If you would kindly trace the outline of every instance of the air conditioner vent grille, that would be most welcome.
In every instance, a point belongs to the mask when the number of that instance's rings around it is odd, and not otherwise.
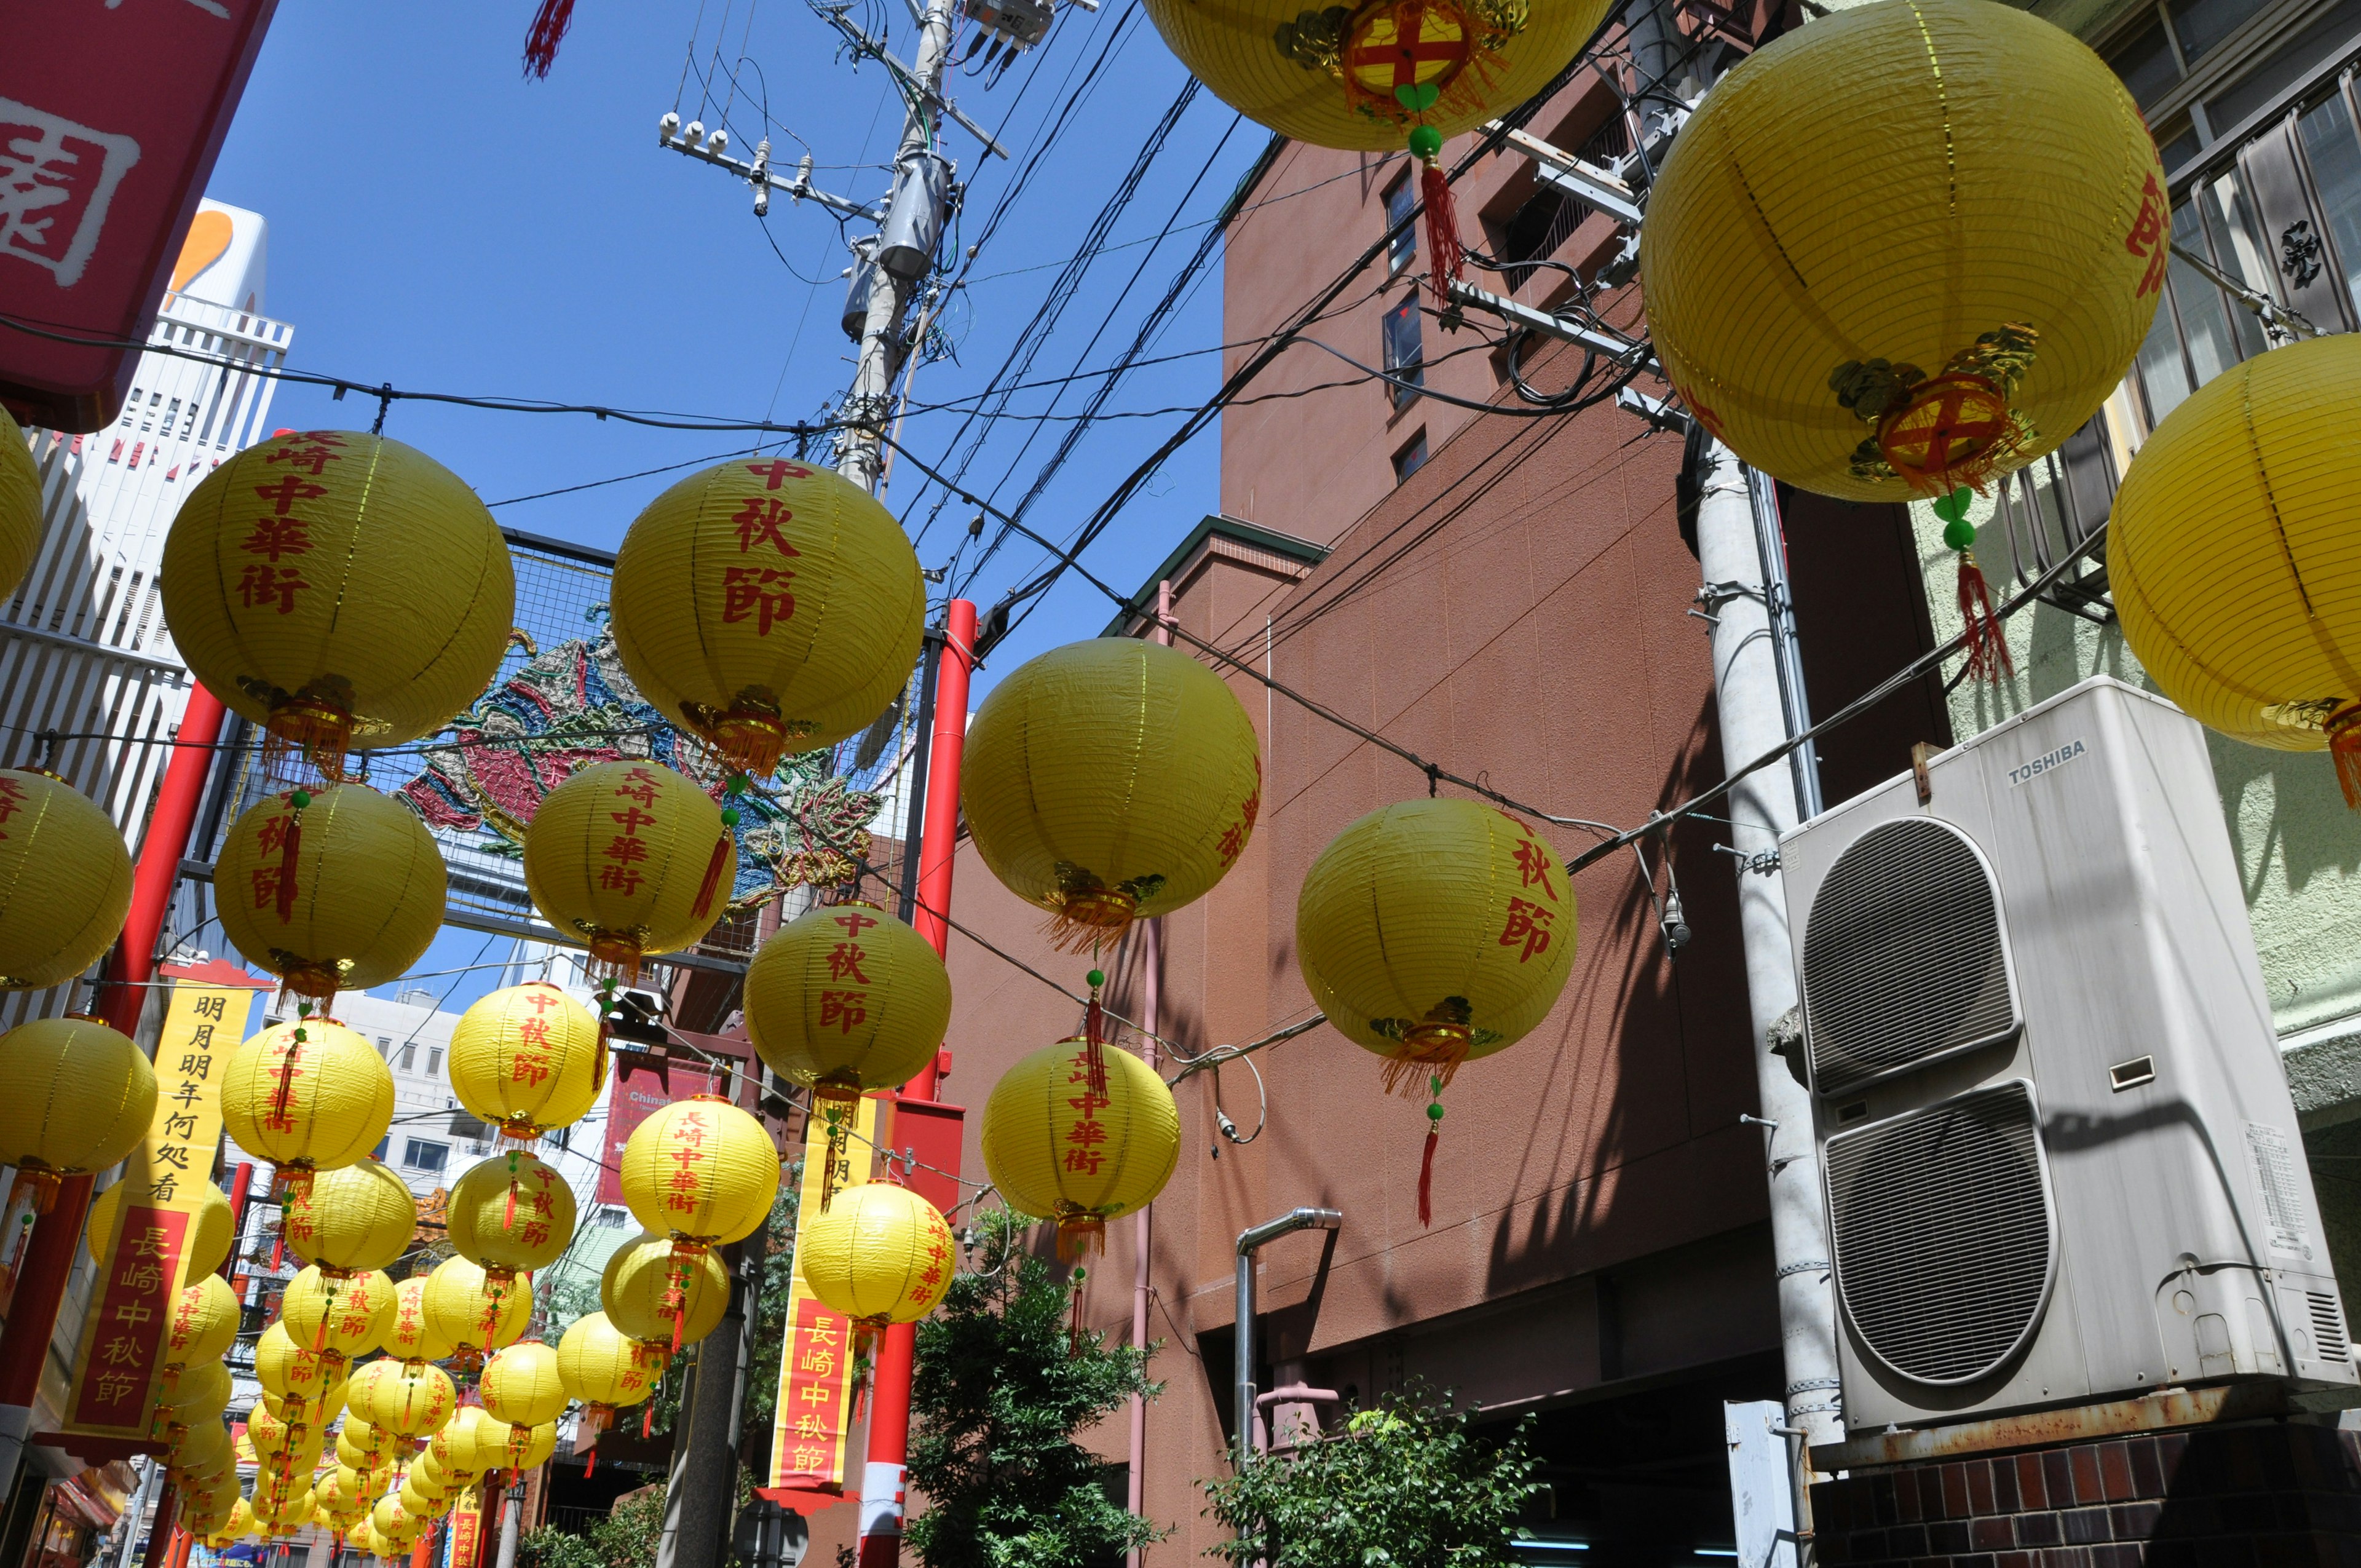
[[[1853,1327],[1873,1354],[1904,1376],[1929,1385],[1969,1383],[1999,1368],[2029,1336],[2044,1306],[2053,1268],[2054,1234],[2033,1101],[2026,1084],[2011,1081],[1828,1139],[1826,1157],[1838,1288]]]
[[[2349,1353],[2348,1338],[2337,1299],[2334,1295],[2322,1292],[2306,1292],[2313,1338],[2320,1359],[2334,1362],[2345,1360]]]
[[[1806,927],[1802,975],[1812,1077],[1817,1091],[1830,1095],[1931,1058],[2008,1036],[2018,1021],[2004,959],[1996,890],[1982,858],[1958,830],[1932,819],[1913,817],[1872,828],[1839,855],[1815,896]]]

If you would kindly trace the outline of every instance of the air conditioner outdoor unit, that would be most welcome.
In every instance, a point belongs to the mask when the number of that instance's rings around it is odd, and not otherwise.
[[[1927,800],[1907,774],[1833,809],[1787,835],[1781,849],[1833,1250],[1845,1420],[1857,1430],[1932,1423],[2236,1378],[2281,1378],[2323,1393],[2357,1379],[2212,768],[2201,727],[2165,701],[2103,676],[2078,685],[1928,762]]]

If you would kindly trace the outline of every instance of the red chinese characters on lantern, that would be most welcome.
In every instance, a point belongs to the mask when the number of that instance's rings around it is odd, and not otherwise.
[[[773,459],[768,461],[744,465],[748,472],[765,480],[765,489],[776,491],[786,477],[807,478],[814,477],[814,470],[803,465],[784,459]]]
[[[2147,178],[2139,208],[2125,238],[2125,247],[2131,254],[2149,259],[2147,267],[2136,291],[2136,298],[2143,297],[2160,289],[2170,248],[2165,234],[2166,208],[2162,192],[2152,171]]]
[[[648,846],[639,835],[642,828],[655,825],[659,820],[648,807],[652,807],[661,781],[647,768],[640,765],[628,771],[624,783],[612,792],[617,797],[627,802],[623,810],[609,813],[619,830],[601,852],[598,884],[602,889],[633,895],[646,879],[638,867],[648,859]]]
[[[755,618],[758,636],[767,636],[775,625],[794,617],[796,599],[787,587],[796,575],[793,570],[751,567],[728,567],[724,573],[723,622],[735,623]]]
[[[1503,947],[1523,946],[1518,959],[1522,964],[1549,948],[1553,934],[1551,928],[1556,912],[1542,905],[1521,898],[1510,897],[1505,927],[1497,940]]]
[[[916,1283],[908,1293],[913,1305],[928,1305],[941,1292],[949,1258],[949,1228],[939,1223],[929,1223],[926,1245],[927,1262],[915,1276]]]
[[[294,607],[296,594],[311,586],[294,566],[273,566],[257,564],[247,566],[236,586],[243,608],[251,609],[275,607],[277,614],[291,614]]]
[[[866,992],[823,990],[820,993],[819,1027],[838,1026],[847,1036],[866,1019]]]
[[[664,1153],[675,1168],[665,1180],[665,1206],[677,1212],[692,1212],[697,1209],[704,1195],[706,1178],[704,1168],[712,1157],[705,1146],[712,1135],[708,1113],[693,1109],[683,1113],[674,1125],[672,1139]]]
[[[1068,1097],[1067,1104],[1079,1114],[1065,1131],[1062,1167],[1068,1172],[1094,1176],[1099,1174],[1108,1152],[1103,1147],[1110,1135],[1096,1113],[1111,1104],[1102,1063],[1093,1063],[1087,1050],[1074,1058],[1068,1080],[1069,1084],[1082,1086],[1080,1094]]]
[[[22,784],[14,779],[0,775],[0,824],[4,824],[24,808],[25,795]],[[0,830],[0,839],[8,837],[5,830]]]
[[[794,557],[801,555],[782,535],[781,525],[792,520],[794,513],[777,499],[756,497],[748,499],[730,521],[737,531],[740,553],[751,553],[758,544],[768,543],[782,556]]]
[[[1549,875],[1554,866],[1554,856],[1545,846],[1530,838],[1518,841],[1513,852],[1524,888],[1540,887],[1545,896],[1554,903],[1559,899]]]
[[[257,517],[240,546],[243,553],[263,558],[244,567],[236,587],[245,609],[269,608],[282,615],[292,613],[299,594],[312,587],[297,565],[283,564],[283,558],[307,555],[313,547],[310,521],[294,514],[296,505],[327,495],[329,487],[314,482],[331,462],[343,461],[343,438],[335,433],[309,433],[267,454],[265,463],[288,466],[270,484],[250,488],[268,510]]]

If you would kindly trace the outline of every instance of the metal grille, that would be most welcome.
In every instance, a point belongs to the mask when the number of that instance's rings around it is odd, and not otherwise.
[[[1874,827],[1841,853],[1815,898],[1806,922],[1803,970],[1806,1027],[1815,1088],[1823,1095],[1848,1091],[1878,1077],[2007,1036],[2017,1025],[1993,881],[1980,855],[1956,828],[1920,817]]]
[[[2030,1336],[2046,1301],[2054,1262],[2052,1217],[2030,1091],[2013,1081],[1829,1139],[1826,1157],[1838,1288],[1851,1324],[1874,1355],[1902,1375],[1928,1385],[1967,1383],[1997,1370]]]
[[[2309,1291],[2306,1295],[2308,1311],[2318,1357],[2329,1361],[2341,1361],[2347,1358],[2349,1347],[2345,1327],[2337,1299],[2333,1294]]]

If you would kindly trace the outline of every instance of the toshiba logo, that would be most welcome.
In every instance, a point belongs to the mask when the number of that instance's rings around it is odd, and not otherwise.
[[[2084,740],[2078,738],[2021,766],[2009,770],[2008,780],[2011,787],[2015,787],[2056,769],[2085,754],[2087,748]]]

